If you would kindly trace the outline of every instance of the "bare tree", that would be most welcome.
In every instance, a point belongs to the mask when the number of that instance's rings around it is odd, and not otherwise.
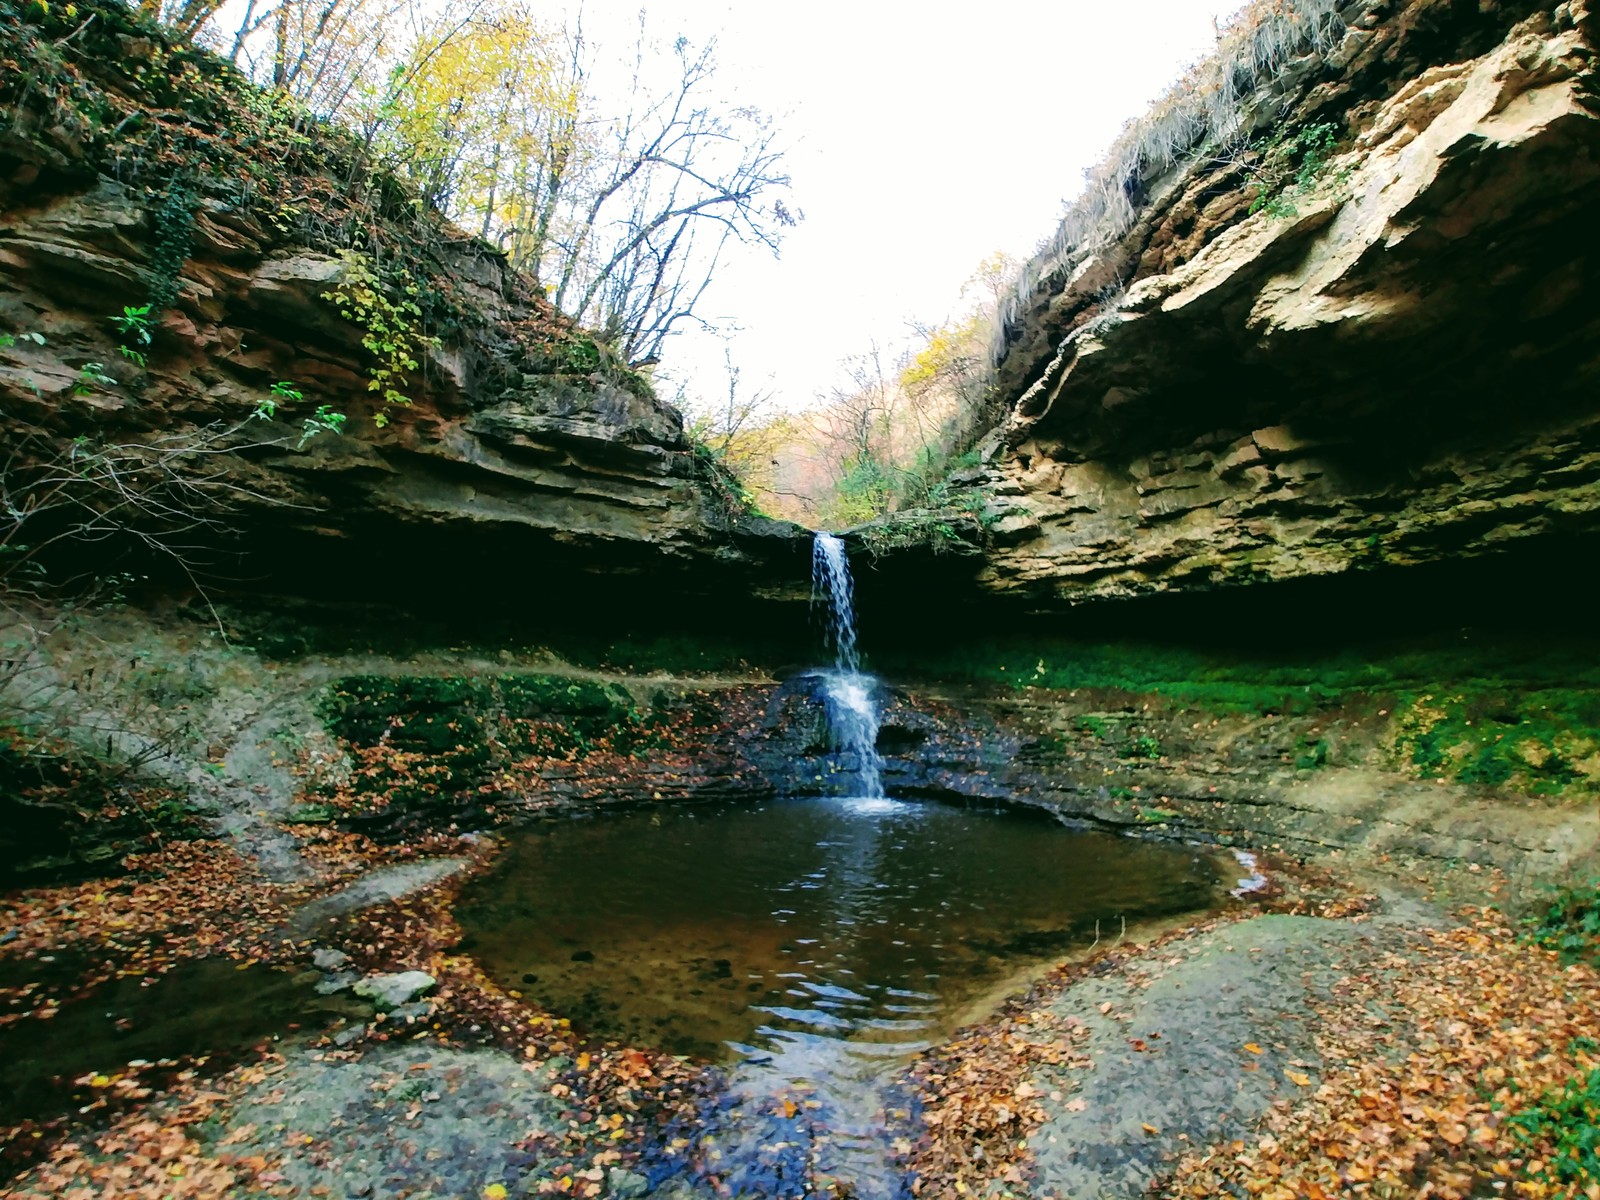
[[[597,60],[580,24],[551,28],[525,0],[250,0],[222,10],[216,0],[140,0],[185,37],[199,33],[260,83],[300,100],[307,113],[352,125],[369,151],[415,184],[425,202],[502,246],[514,262],[541,283],[557,308],[604,336],[629,363],[659,359],[672,332],[703,320],[700,309],[716,272],[737,246],[776,253],[786,229],[796,223],[780,139],[769,116],[719,95],[714,41],[696,47],[683,37],[660,49],[648,39],[642,13],[625,85],[614,96],[591,93]],[[231,33],[211,28],[219,12],[238,14]]]
[[[724,346],[724,389],[712,400],[698,400],[681,391],[677,403],[688,417],[688,431],[694,439],[722,458],[734,460],[736,469],[741,462],[751,459],[758,451],[749,444],[774,415],[776,390],[769,377],[764,386],[752,388],[746,385],[742,368],[733,361],[731,346]]]
[[[63,447],[44,435],[16,437],[0,464],[0,590],[16,593],[41,591],[46,567],[61,545],[121,542],[149,558],[170,561],[194,582],[199,553],[228,530],[227,516],[239,503],[281,504],[241,484],[233,465],[241,448],[285,445],[284,438],[246,443],[240,436],[253,418],[234,423],[217,423],[139,441],[99,444],[81,438]],[[71,584],[72,580],[51,580],[54,585]]]
[[[556,258],[552,300],[576,319],[601,329],[630,360],[656,358],[676,325],[692,319],[730,240],[776,252],[784,229],[797,221],[780,194],[790,186],[771,121],[754,108],[719,108],[708,95],[715,75],[714,42],[695,52],[682,37],[672,46],[678,69],[674,83],[656,93],[644,79],[645,38],[641,26],[628,109],[609,126],[609,144],[593,156],[574,198],[565,242],[535,247],[541,267]]]

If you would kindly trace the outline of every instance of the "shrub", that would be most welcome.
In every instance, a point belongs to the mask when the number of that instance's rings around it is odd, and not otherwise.
[[[1521,1143],[1530,1148],[1549,1147],[1542,1155],[1547,1165],[1536,1177],[1548,1182],[1589,1187],[1600,1183],[1600,1068],[1590,1068],[1586,1073],[1578,1074],[1561,1087],[1549,1090],[1531,1107],[1509,1118],[1507,1123]]]
[[[1567,960],[1600,958],[1600,879],[1585,885],[1564,887],[1555,892],[1543,914],[1530,919],[1530,939],[1538,945],[1558,952]]]

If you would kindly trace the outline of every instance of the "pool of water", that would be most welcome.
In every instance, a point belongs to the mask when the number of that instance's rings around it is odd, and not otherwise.
[[[95,989],[91,995],[64,1002],[52,1018],[25,1017],[0,1025],[0,1127],[21,1131],[13,1141],[0,1140],[0,1181],[6,1180],[52,1145],[47,1137],[32,1138],[23,1123],[46,1124],[104,1096],[82,1080],[96,1074],[118,1075],[131,1063],[141,1064],[140,1082],[159,1089],[175,1072],[204,1064],[214,1070],[251,1054],[254,1046],[303,1027],[320,1030],[335,1016],[366,1017],[372,1008],[348,994],[321,996],[315,992],[318,972],[294,973],[258,965],[243,965],[222,957],[183,962],[164,975],[119,977]],[[63,953],[42,959],[0,959],[0,987],[15,987],[48,979],[67,983],[92,961],[88,955]]]
[[[1210,907],[1238,873],[1211,852],[1066,829],[1042,814],[883,799],[834,798],[643,810],[518,831],[498,869],[471,885],[457,910],[472,953],[496,979],[594,1035],[728,1064],[732,1089],[750,1100],[804,1094],[833,1148],[834,1167],[855,1177],[864,1197],[881,1129],[886,1083],[912,1055],[993,1006],[1002,992],[1074,946],[1119,933],[1123,923]]]

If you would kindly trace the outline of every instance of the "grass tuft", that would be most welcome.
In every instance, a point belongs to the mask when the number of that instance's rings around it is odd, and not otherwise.
[[[1086,255],[1116,239],[1134,225],[1149,185],[1172,169],[1195,161],[1206,147],[1227,147],[1243,138],[1253,96],[1301,55],[1322,53],[1341,41],[1345,28],[1336,0],[1252,0],[1219,33],[1216,51],[1192,67],[1138,118],[1129,122],[1099,165],[1088,172],[1084,192],[1067,210],[1054,233],[1019,271],[1011,296],[998,310],[991,346],[991,360],[996,367],[1004,360],[1010,331],[1038,289],[1053,278],[1066,278]]]

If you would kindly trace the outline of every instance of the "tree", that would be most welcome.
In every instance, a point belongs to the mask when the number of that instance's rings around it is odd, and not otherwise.
[[[798,220],[782,198],[790,183],[771,120],[751,107],[725,107],[711,98],[716,69],[713,42],[695,51],[684,37],[674,41],[671,52],[677,70],[664,85],[654,85],[645,71],[648,44],[641,24],[627,106],[619,115],[601,123],[601,136],[578,144],[586,161],[562,174],[564,229],[551,228],[527,250],[541,280],[549,284],[555,304],[580,322],[596,326],[630,361],[659,358],[667,338],[682,321],[701,320],[695,312],[730,241],[777,251],[783,231]]]
[[[709,397],[696,396],[680,388],[675,404],[686,414],[689,437],[716,457],[752,493],[767,493],[772,487],[773,459],[782,434],[776,411],[776,390],[770,377],[763,386],[749,387],[740,368],[733,360],[731,347],[724,346],[723,390]]]
[[[506,250],[513,263],[539,281],[558,308],[599,333],[630,363],[659,359],[671,334],[688,322],[706,323],[698,310],[720,265],[736,244],[776,253],[785,230],[799,219],[786,197],[790,183],[774,123],[760,110],[718,96],[714,41],[697,47],[681,36],[665,48],[649,40],[642,18],[621,89],[598,95],[591,85],[598,60],[579,23],[565,29],[542,20],[525,0],[241,0],[242,8],[224,11],[216,0],[139,0],[145,14],[224,53],[261,85],[293,96],[312,115],[350,125],[375,157],[414,185],[423,202]],[[231,34],[215,27],[221,11],[239,12]]]
[[[367,117],[366,137],[393,167],[415,184],[424,202],[454,217],[460,224],[488,237],[525,219],[570,155],[577,125],[581,77],[565,55],[560,32],[542,24],[520,3],[493,6],[482,4],[454,19],[448,14],[418,34],[404,59],[393,66]]]

